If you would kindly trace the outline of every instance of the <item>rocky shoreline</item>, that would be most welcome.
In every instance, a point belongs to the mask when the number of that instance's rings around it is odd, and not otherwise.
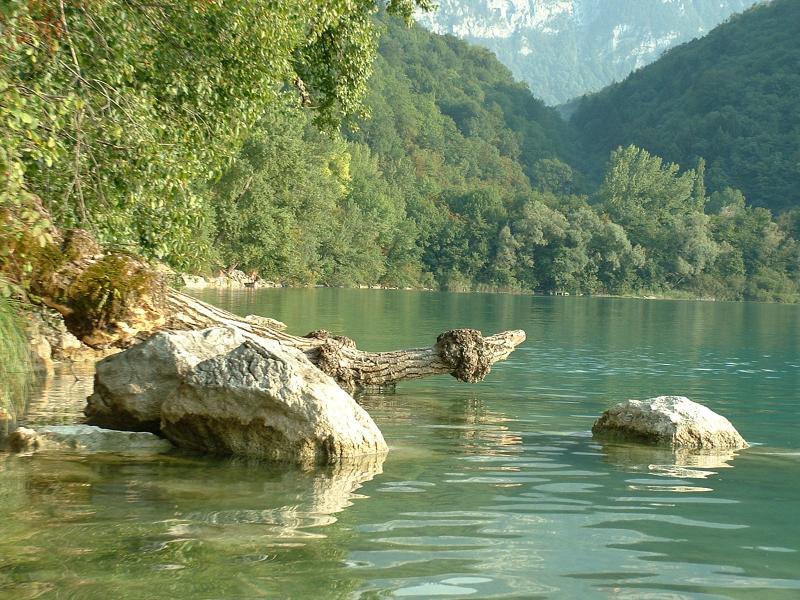
[[[89,346],[80,340],[67,329],[63,316],[55,310],[42,306],[28,305],[22,313],[28,338],[32,361],[32,366],[37,376],[49,376],[53,374],[54,364],[59,363],[88,363],[93,364],[106,357],[121,350],[117,348],[96,349]]]
[[[35,369],[40,376],[52,376],[54,363],[85,363],[96,368],[93,391],[84,410],[88,424],[108,429],[19,431],[15,444],[24,451],[51,447],[100,448],[129,444],[130,436],[112,434],[107,431],[148,432],[183,449],[218,454],[232,454],[307,465],[325,463],[366,454],[385,453],[388,448],[378,427],[347,391],[357,382],[346,371],[359,356],[350,340],[317,330],[300,339],[283,333],[284,323],[262,316],[235,317],[176,292],[193,303],[185,305],[223,326],[159,331],[132,336],[127,347],[92,348],[69,331],[63,314],[42,306],[30,306],[24,315]],[[726,419],[683,397],[662,397],[624,403],[606,412],[592,429],[598,439],[644,443],[696,450],[740,449],[748,446]],[[416,369],[431,368],[430,374],[443,371],[465,381],[480,381],[489,371],[492,361],[503,358],[525,337],[521,331],[485,338],[472,329],[442,333],[433,348],[394,352],[398,364],[411,359]],[[195,288],[214,287],[231,289],[283,287],[273,283],[249,279],[240,271],[209,280],[184,274],[181,279]],[[491,359],[490,344],[505,344],[504,350]]]
[[[262,279],[255,275],[248,275],[238,269],[229,271],[221,271],[218,275],[209,277],[184,273],[177,276],[183,289],[191,291],[209,289],[229,290],[252,289],[287,288],[298,287],[330,287],[322,284],[310,285],[300,285],[277,282]],[[419,291],[434,291],[430,288],[422,287],[408,287],[388,286],[380,284],[356,284],[352,286],[341,286],[356,289],[369,289]]]
[[[232,270],[230,271],[223,271],[214,277],[204,277],[199,275],[185,274],[180,274],[178,277],[184,289],[190,290],[213,289],[253,289],[276,288],[284,287],[282,284],[264,280],[255,275],[248,275],[239,270]]]

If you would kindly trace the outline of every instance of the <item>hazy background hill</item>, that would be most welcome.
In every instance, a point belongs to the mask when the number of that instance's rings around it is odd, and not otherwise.
[[[563,103],[577,96],[597,90],[615,81],[621,81],[631,72],[656,60],[666,50],[680,43],[702,36],[733,14],[752,6],[757,0],[440,0],[438,11],[418,15],[418,22],[435,33],[448,33],[492,50],[517,78],[528,83],[535,95],[551,105]]]
[[[717,28],[707,36],[673,49],[655,63],[629,76],[625,81],[586,98],[580,103],[572,119],[598,169],[610,150],[621,145],[636,144],[675,163],[692,164],[701,156],[707,161],[706,182],[711,190],[720,190],[729,186],[743,191],[749,203],[781,211],[800,204],[798,177],[800,169],[800,3],[796,0],[775,0],[769,4],[757,6]]]

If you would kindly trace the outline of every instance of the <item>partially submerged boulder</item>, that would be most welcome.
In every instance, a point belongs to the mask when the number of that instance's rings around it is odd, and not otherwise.
[[[214,356],[228,352],[243,343],[246,337],[236,328],[219,327],[197,331],[161,332],[152,336],[144,342],[123,352],[109,357],[97,363],[93,395],[88,398],[85,413],[88,423],[112,429],[160,432],[161,403],[173,393],[195,365]]]
[[[341,458],[386,452],[387,447],[381,433],[369,415],[333,379],[316,368],[301,351],[267,340],[248,340],[230,352],[199,363],[184,379],[179,388],[166,399],[161,408],[161,431],[178,446],[215,453],[262,457],[274,460],[307,463],[332,462]]]
[[[145,452],[161,453],[174,448],[170,442],[151,433],[109,430],[87,425],[66,425],[64,426],[47,426],[34,429],[20,427],[9,436],[8,443],[12,451],[23,452],[46,450],[74,450],[84,452],[114,452],[118,453]]]
[[[616,405],[603,413],[593,426],[592,431],[595,436],[608,439],[642,442],[676,448],[707,450],[738,449],[747,448],[749,445],[727,419],[704,406],[681,396],[661,396],[645,400],[630,400]]]
[[[387,448],[380,431],[366,412],[329,376],[318,369],[302,351],[273,341],[245,334],[236,328],[220,327],[197,331],[160,332],[141,344],[97,364],[93,394],[89,397],[85,411],[90,423],[110,428],[162,433],[180,447],[212,453],[248,456],[303,463],[330,462],[339,458],[385,452]]]

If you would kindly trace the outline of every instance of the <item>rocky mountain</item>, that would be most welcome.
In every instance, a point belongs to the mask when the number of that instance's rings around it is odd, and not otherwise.
[[[629,73],[654,61],[667,49],[703,35],[735,13],[745,10],[760,0],[438,0],[438,11],[418,15],[418,22],[435,33],[448,33],[492,50],[517,78],[528,83],[535,95],[549,104],[559,104],[625,78]]]

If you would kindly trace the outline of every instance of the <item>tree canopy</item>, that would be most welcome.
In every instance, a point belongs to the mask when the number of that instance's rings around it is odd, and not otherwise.
[[[3,173],[0,201],[17,205],[33,195],[40,198],[59,225],[91,228],[104,244],[127,246],[185,267],[207,255],[210,235],[197,235],[213,227],[203,189],[227,168],[249,132],[268,107],[287,94],[308,107],[314,121],[329,128],[358,111],[376,49],[378,30],[371,16],[378,9],[372,0],[319,2],[292,0],[276,3],[253,0],[167,0],[157,3],[134,0],[7,0],[0,9],[0,133],[3,139],[0,168]],[[387,9],[408,19],[414,7],[426,1],[393,0]]]

